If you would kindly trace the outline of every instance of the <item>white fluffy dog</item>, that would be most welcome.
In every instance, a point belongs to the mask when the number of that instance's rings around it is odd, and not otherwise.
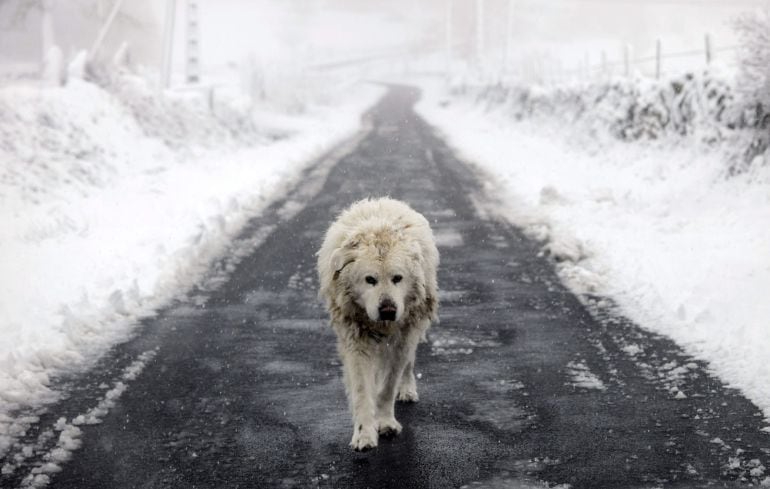
[[[439,256],[428,221],[405,203],[387,198],[358,201],[341,214],[328,230],[318,256],[318,270],[320,282],[320,296],[325,300],[338,341],[338,349],[343,365],[345,384],[353,420],[353,434],[350,446],[357,451],[377,447],[379,433],[388,436],[400,433],[402,428],[394,415],[395,400],[414,402],[418,400],[414,370],[416,348],[432,321],[437,320],[438,299],[436,274]]]

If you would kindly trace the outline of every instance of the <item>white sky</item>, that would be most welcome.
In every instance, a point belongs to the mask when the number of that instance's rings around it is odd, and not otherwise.
[[[349,56],[353,53],[379,50],[419,39],[424,47],[432,39],[436,47],[443,44],[446,6],[451,1],[454,9],[455,42],[466,42],[466,50],[457,52],[471,56],[475,43],[475,0],[239,0],[201,0],[201,10],[207,12],[203,21],[203,59],[210,61],[228,59],[236,61],[253,51],[260,57],[307,56],[317,59]],[[581,63],[587,56],[592,64],[599,63],[602,50],[610,61],[622,59],[623,44],[631,45],[635,57],[649,56],[655,52],[655,39],[661,39],[664,53],[703,49],[705,34],[710,32],[715,48],[723,48],[737,43],[730,25],[731,18],[766,4],[765,0],[513,0],[513,44],[520,56],[535,52],[539,57],[547,53],[568,68]],[[508,0],[484,0],[486,11],[486,43],[488,47],[503,49]]]
[[[390,49],[407,49],[410,53],[428,49],[439,49],[443,46],[447,5],[453,4],[455,42],[466,46],[454,53],[470,59],[475,53],[476,0],[200,0],[201,56],[204,69],[241,62],[251,54],[260,62],[322,62]],[[630,45],[635,58],[654,54],[656,39],[661,39],[664,53],[703,49],[705,33],[711,33],[716,49],[737,44],[729,22],[738,14],[769,4],[770,0],[512,0],[513,10],[512,31],[513,63],[549,62],[571,71],[587,60],[593,65],[599,64],[603,51],[610,62],[622,59],[623,45]],[[26,0],[0,0],[0,60],[39,55],[39,28],[34,20],[25,23],[11,22],[12,5]],[[505,41],[508,0],[483,0],[486,9],[485,43],[492,52],[490,59],[499,60]],[[69,53],[80,45],[88,46],[97,29],[89,31],[63,14],[56,24],[58,40]],[[160,0],[154,0],[152,9],[144,8],[149,26],[133,44],[143,49],[148,60],[153,45],[159,52],[163,9]],[[176,59],[183,57],[184,14],[185,0],[178,0]],[[100,0],[69,0],[56,3],[58,13],[67,9],[83,11],[89,2],[99,4]],[[147,4],[150,0],[129,0],[127,4]],[[666,62],[684,64],[688,59],[678,59]],[[111,5],[111,0],[101,0],[102,5]],[[716,54],[727,58],[730,52]],[[109,39],[113,46],[118,39]]]

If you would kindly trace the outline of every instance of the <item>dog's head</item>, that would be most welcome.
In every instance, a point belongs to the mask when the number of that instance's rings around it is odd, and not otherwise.
[[[331,263],[334,280],[339,282],[340,290],[359,307],[365,310],[370,321],[401,321],[410,303],[425,295],[419,292],[425,290],[421,255],[418,244],[387,232],[380,232],[357,236],[350,239],[332,254]]]

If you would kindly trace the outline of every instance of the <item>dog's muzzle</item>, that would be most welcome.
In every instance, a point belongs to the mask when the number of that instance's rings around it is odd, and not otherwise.
[[[389,299],[384,299],[380,304],[378,309],[379,315],[379,320],[384,321],[395,321],[396,317],[397,310],[396,305],[393,301]]]

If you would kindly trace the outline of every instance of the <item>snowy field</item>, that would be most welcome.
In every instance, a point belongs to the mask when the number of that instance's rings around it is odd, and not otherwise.
[[[191,94],[170,94],[162,101],[139,79],[126,78],[108,90],[81,80],[71,80],[65,87],[9,86],[0,89],[0,232],[0,337],[0,457],[5,452],[18,425],[11,416],[16,411],[56,400],[60,394],[51,383],[57,376],[85,369],[111,346],[128,338],[140,318],[146,317],[200,280],[211,262],[221,256],[231,238],[294,179],[308,163],[359,129],[363,111],[372,105],[383,89],[365,85],[342,85],[292,111],[264,107],[251,114],[240,100],[218,101],[213,114],[204,98]]]
[[[770,164],[759,155],[744,172],[731,176],[728,168],[735,162],[736,138],[726,138],[723,143],[702,144],[704,132],[714,128],[704,123],[686,136],[661,134],[655,139],[624,141],[611,135],[607,129],[581,121],[573,122],[568,114],[558,112],[533,118],[521,117],[515,102],[470,91],[449,91],[442,85],[426,83],[426,94],[418,109],[468,161],[473,162],[490,175],[490,187],[504,197],[500,213],[544,242],[543,251],[552,255],[565,282],[577,293],[595,293],[613,298],[625,314],[645,328],[671,337],[695,357],[708,361],[714,372],[729,385],[739,388],[770,417],[770,365],[767,361],[770,342],[770,225]]]

